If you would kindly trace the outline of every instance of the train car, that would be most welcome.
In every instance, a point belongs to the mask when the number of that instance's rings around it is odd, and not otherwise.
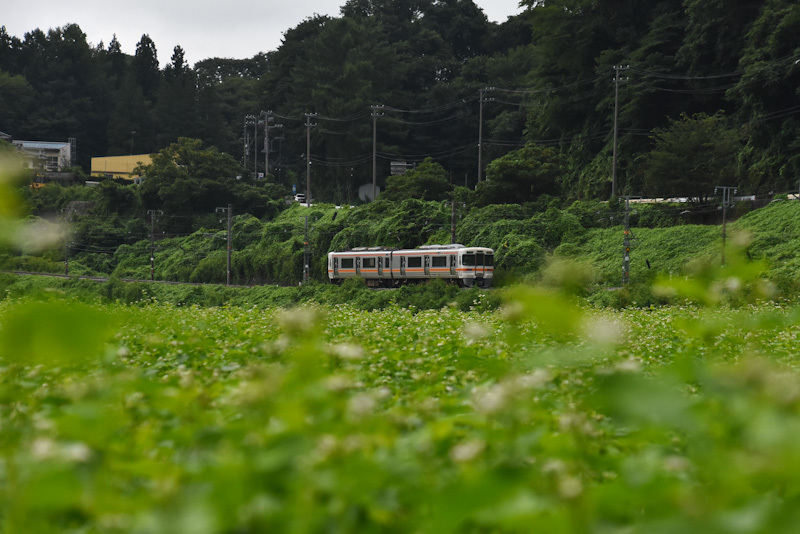
[[[491,287],[494,269],[493,250],[485,247],[466,247],[460,244],[449,245],[428,245],[415,249],[390,249],[378,247],[358,248],[342,252],[332,252],[328,254],[328,278],[333,283],[340,283],[347,278],[362,277],[370,287],[397,287],[406,283],[421,282],[438,278],[457,284],[462,287]]]

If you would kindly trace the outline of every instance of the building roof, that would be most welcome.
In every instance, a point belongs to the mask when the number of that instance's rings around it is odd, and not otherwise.
[[[60,150],[62,148],[69,145],[69,143],[59,142],[30,141],[19,140],[13,140],[13,145],[20,146],[26,149]]]

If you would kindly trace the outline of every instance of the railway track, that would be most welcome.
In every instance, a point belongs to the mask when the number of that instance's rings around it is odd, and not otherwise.
[[[0,270],[0,273],[17,275],[22,276],[40,276],[56,278],[89,280],[97,282],[107,282],[111,277],[80,275],[69,275],[52,273],[48,273],[25,271],[18,271]],[[128,283],[154,283],[170,285],[187,285],[194,286],[217,285],[225,285],[223,284],[193,283],[189,282],[157,280],[148,280],[128,278],[119,278],[120,281]],[[240,288],[257,287],[254,285],[234,285],[232,284],[226,287],[236,287]]]

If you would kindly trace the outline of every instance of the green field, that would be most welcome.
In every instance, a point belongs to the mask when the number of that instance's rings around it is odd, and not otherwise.
[[[800,393],[797,350],[800,310],[774,303],[708,308],[685,306],[617,311],[588,308],[558,293],[519,286],[502,294],[505,303],[498,311],[462,311],[453,306],[419,312],[394,306],[372,311],[332,305],[290,309],[176,306],[152,301],[139,305],[68,301],[60,291],[42,292],[37,299],[7,298],[0,303],[0,520],[3,532],[255,533],[260,532],[795,532],[800,515]]]

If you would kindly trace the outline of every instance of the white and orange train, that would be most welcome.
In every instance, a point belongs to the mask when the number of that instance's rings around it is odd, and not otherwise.
[[[339,283],[345,279],[357,277],[363,278],[369,287],[396,287],[409,282],[420,282],[437,278],[456,283],[462,287],[490,287],[493,279],[494,257],[492,249],[481,247],[466,247],[460,244],[449,245],[428,245],[415,249],[398,250],[378,247],[358,248],[343,252],[332,252],[328,254],[328,277],[332,283]]]

